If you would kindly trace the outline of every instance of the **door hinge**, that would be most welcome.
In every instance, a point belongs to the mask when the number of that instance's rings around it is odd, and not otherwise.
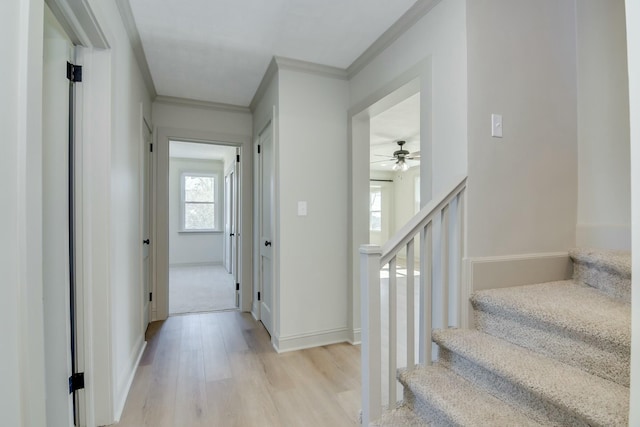
[[[83,389],[84,389],[84,373],[76,373],[69,377],[69,393],[72,393],[78,390]]]
[[[262,145],[258,144],[257,149],[258,154],[262,153],[261,152],[261,146]]]
[[[68,62],[67,63],[67,79],[74,83],[78,82],[82,82],[82,66],[75,65]]]
[[[239,291],[240,289],[240,284],[238,283],[236,283],[236,291]]]
[[[258,301],[261,301],[261,294],[262,293],[258,292]]]
[[[149,301],[152,302],[153,301],[152,296],[152,292],[150,292],[149,295]]]
[[[153,152],[153,143],[151,143],[150,146],[150,152]]]
[[[239,164],[240,160],[240,156],[241,155],[237,154],[236,159],[236,160]]]

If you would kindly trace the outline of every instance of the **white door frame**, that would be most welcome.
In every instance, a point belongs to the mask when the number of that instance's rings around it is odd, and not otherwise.
[[[271,260],[271,284],[270,289],[271,293],[269,297],[271,301],[269,318],[265,318],[262,301],[264,300],[264,277],[262,271],[262,254],[266,243],[262,232],[264,211],[263,200],[263,167],[264,163],[260,153],[256,162],[257,193],[257,203],[256,208],[257,218],[256,241],[256,270],[257,282],[256,295],[254,295],[254,316],[270,329],[272,343],[276,341],[280,333],[277,325],[279,304],[277,299],[276,282],[277,249],[278,245],[276,234],[276,187],[276,178],[275,121],[272,119],[267,122],[258,134],[256,145],[261,148],[262,135],[270,129],[271,135],[271,168],[272,174],[271,179],[270,222],[270,242],[269,256]],[[261,299],[258,299],[257,292],[261,292]]]
[[[241,160],[237,165],[238,173],[238,198],[240,217],[238,222],[237,233],[241,236],[238,240],[239,263],[237,280],[240,284],[240,310],[248,312],[251,308],[251,290],[253,286],[252,273],[252,233],[253,227],[251,216],[253,203],[252,199],[251,152],[251,136],[185,129],[158,127],[154,135],[155,140],[154,151],[157,145],[156,168],[154,219],[156,230],[155,260],[154,264],[155,278],[153,292],[156,310],[153,320],[163,320],[168,317],[169,309],[169,196],[169,141],[177,141],[211,143],[239,147]]]
[[[140,266],[141,297],[142,305],[141,309],[142,331],[146,331],[147,327],[153,316],[153,300],[148,293],[152,294],[154,279],[153,273],[155,240],[153,222],[153,216],[152,212],[154,191],[154,182],[153,178],[154,170],[154,158],[152,149],[153,127],[144,116],[144,107],[141,103],[140,108],[140,152],[139,156],[140,184],[140,193],[142,196],[140,200],[140,216],[139,220],[140,224],[140,258],[143,262]],[[147,272],[145,272],[144,257],[145,249],[147,252]],[[148,288],[145,289],[145,273],[148,284]],[[145,220],[147,224],[145,231]]]
[[[431,56],[412,67],[350,109],[348,113],[348,158],[350,166],[349,182],[348,229],[348,290],[347,301],[349,309],[348,322],[350,342],[359,344],[361,331],[359,249],[360,245],[369,241],[369,232],[368,221],[362,219],[368,217],[369,178],[370,172],[369,158],[370,142],[370,118],[378,114],[414,94],[420,92],[421,124],[421,151],[423,160],[420,165],[421,171],[421,203],[425,203],[431,199],[431,146],[432,142],[430,117],[432,109],[431,76],[432,71]]]

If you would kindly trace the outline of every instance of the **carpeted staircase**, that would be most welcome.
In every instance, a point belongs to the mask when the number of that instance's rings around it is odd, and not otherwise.
[[[568,426],[626,426],[629,404],[631,259],[628,253],[582,250],[569,252],[574,264],[573,280],[546,283],[476,292],[471,299],[475,312],[477,330],[453,329],[434,331],[433,340],[439,347],[439,359],[431,366],[399,372],[398,377],[404,388],[404,402],[399,408],[385,413],[375,426],[520,426],[543,425]]]

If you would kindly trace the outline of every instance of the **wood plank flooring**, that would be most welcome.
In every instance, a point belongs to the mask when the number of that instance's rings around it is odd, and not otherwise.
[[[263,426],[357,426],[360,407],[360,347],[345,343],[280,354],[273,351],[267,331],[247,313],[231,312],[220,312],[169,317],[165,322],[152,322],[147,333],[148,344],[135,377],[119,426],[142,427],[236,426],[240,427]]]

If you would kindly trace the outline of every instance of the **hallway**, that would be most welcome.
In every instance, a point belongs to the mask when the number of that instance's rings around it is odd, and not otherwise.
[[[169,317],[167,321],[151,323],[147,332],[148,345],[140,362],[119,426],[137,427],[148,426],[244,426],[357,426],[360,406],[360,347],[344,343],[299,351],[277,354],[271,346],[269,336],[264,327],[247,314],[233,311]]]

